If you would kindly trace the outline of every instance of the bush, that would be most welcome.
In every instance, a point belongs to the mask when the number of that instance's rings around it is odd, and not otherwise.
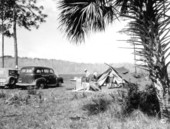
[[[19,106],[24,105],[38,105],[42,103],[43,103],[44,99],[43,94],[40,90],[38,93],[37,91],[35,95],[34,91],[32,95],[32,92],[28,92],[27,94],[24,94],[20,92],[17,92],[12,94],[6,99],[5,103],[9,105]]]
[[[147,85],[145,89],[146,90],[140,91],[137,84],[129,83],[128,82],[128,87],[126,90],[125,88],[118,90],[115,93],[111,93],[110,95],[111,99],[110,99],[105,96],[99,96],[90,100],[91,102],[83,106],[83,110],[87,111],[88,113],[88,115],[97,115],[97,114],[105,112],[108,108],[110,112],[111,110],[111,115],[119,119],[123,119],[131,115],[134,111],[139,110],[145,114],[146,114],[149,116],[155,116],[159,115],[159,111],[160,111],[159,107],[159,103],[156,95],[156,91],[154,87],[151,85]]]
[[[24,103],[25,103],[26,98],[23,98],[21,94],[18,92],[13,94],[6,100],[6,104],[11,105],[13,105],[18,106],[23,104]]]
[[[159,111],[160,111],[159,107],[159,103],[156,95],[156,91],[154,87],[155,86],[149,85],[147,85],[145,90],[143,91],[139,91],[138,86],[134,84],[130,84],[129,86],[128,95],[123,99],[125,100],[124,103],[125,107],[124,108],[124,112],[125,114],[129,114],[135,110],[138,109],[142,111],[144,113],[150,116],[154,116],[158,115]]]
[[[92,102],[85,105],[84,105],[82,109],[88,112],[88,115],[96,115],[103,112],[107,110],[111,102],[111,101],[108,100],[104,98],[100,97],[99,98],[95,98],[91,99]]]

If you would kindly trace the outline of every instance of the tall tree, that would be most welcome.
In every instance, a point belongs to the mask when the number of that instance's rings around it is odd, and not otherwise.
[[[2,60],[2,67],[4,67],[4,35],[7,34],[7,28],[8,24],[6,22],[8,18],[6,14],[5,16],[7,9],[8,11],[7,5],[6,7],[7,3],[5,0],[1,0],[0,3],[0,11],[1,9],[0,14],[1,23],[0,27],[0,31],[2,35],[2,58],[1,56]]]
[[[10,37],[11,35],[9,31],[9,29],[11,26],[9,22],[10,15],[9,11],[10,13],[10,9],[8,3],[9,0],[1,0],[0,3],[0,16],[1,22],[0,27],[0,31],[2,35],[2,67],[4,67],[4,62],[5,64],[4,59],[4,36],[6,36]]]
[[[168,69],[169,62],[166,62],[170,54],[169,51],[170,47],[169,46],[169,30],[168,26],[170,22],[170,16],[166,15],[169,10],[169,2],[165,0],[163,1],[157,1],[155,4],[155,0],[147,0],[142,3],[140,1],[131,3],[131,10],[133,10],[130,15],[126,13],[123,13],[124,16],[129,17],[134,20],[132,20],[129,24],[129,28],[127,30],[131,35],[135,35],[135,38],[131,39],[130,41],[131,41],[138,47],[136,50],[136,54],[141,57],[138,61],[141,62],[140,68],[141,67],[149,72],[150,79],[151,79],[154,86],[156,87],[157,91],[157,96],[159,100],[160,104],[160,108],[161,116],[164,117],[167,115],[167,102],[166,104],[168,97],[169,87],[169,81],[167,67]]]
[[[38,28],[40,24],[41,23],[45,22],[45,18],[48,16],[46,15],[42,12],[44,8],[42,7],[44,6],[38,6],[37,1],[38,0],[7,0],[7,6],[11,9],[6,13],[10,14],[7,16],[10,16],[9,20],[11,24],[12,27],[13,25],[13,32],[11,32],[13,36],[14,40],[14,47],[15,57],[15,61],[16,69],[18,66],[18,54],[17,31],[17,27],[23,27],[28,30],[31,30],[32,27]]]
[[[1,6],[0,7],[1,11],[2,10],[0,15],[1,17],[1,26],[2,40],[2,58],[1,56],[2,60],[2,68],[4,68],[4,13],[5,9],[4,6],[5,8],[4,3],[5,5],[4,0],[2,0],[0,3]]]
[[[136,49],[136,53],[141,57],[140,61],[142,61],[142,68],[146,69],[149,73],[149,76],[155,87],[156,88],[160,106],[161,117],[164,118],[166,114],[166,110],[167,105],[166,100],[168,93],[169,86],[169,82],[167,68],[170,63],[166,63],[166,59],[170,54],[168,53],[169,47],[168,48],[169,40],[169,31],[168,26],[170,21],[170,17],[169,17],[167,12],[169,11],[170,3],[168,0],[61,0],[59,8],[61,11],[60,16],[61,26],[65,31],[70,39],[76,42],[80,42],[84,40],[85,35],[90,31],[98,31],[105,30],[106,25],[119,17],[124,17],[129,19],[129,25],[128,29],[130,36],[135,38],[129,40],[136,46],[141,46]]]

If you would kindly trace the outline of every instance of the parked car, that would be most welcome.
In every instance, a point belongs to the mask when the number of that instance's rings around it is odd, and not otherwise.
[[[0,87],[9,88],[14,88],[18,78],[18,70],[10,68],[0,68]]]
[[[30,86],[34,86],[36,88],[42,88],[54,86],[59,86],[62,82],[63,84],[63,78],[58,76],[58,75],[55,74],[53,69],[48,67],[36,66],[28,66],[26,67],[22,67],[20,70],[18,81],[16,85],[19,86],[23,86],[27,87]]]

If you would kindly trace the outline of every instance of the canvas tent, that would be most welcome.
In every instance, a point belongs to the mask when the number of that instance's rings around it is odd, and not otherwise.
[[[109,84],[111,85],[112,83],[112,87],[120,87],[121,85],[126,83],[126,79],[125,81],[121,76],[112,66],[108,65],[109,67],[107,70],[100,75],[99,74],[98,80],[97,82],[99,86],[107,85]],[[116,69],[122,74],[127,74],[128,72],[128,70],[127,70],[123,67]]]
[[[110,85],[111,86],[113,85],[115,87],[119,87],[123,84],[127,82],[125,79],[123,79],[121,75],[127,74],[129,71],[123,67],[117,68],[113,68],[112,66],[108,65],[110,67],[107,70],[98,76],[97,82],[96,84],[101,87],[106,85],[106,86]],[[81,91],[85,90],[88,91],[87,88],[89,85],[90,87],[90,83],[84,82],[82,82],[82,78],[73,78],[75,79],[71,79],[71,81],[75,81],[76,82],[76,86],[74,90],[75,91]]]

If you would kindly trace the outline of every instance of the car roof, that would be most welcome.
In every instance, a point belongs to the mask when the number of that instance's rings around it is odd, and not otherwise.
[[[53,68],[42,66],[25,66],[20,69],[29,68],[46,68],[51,69]]]

